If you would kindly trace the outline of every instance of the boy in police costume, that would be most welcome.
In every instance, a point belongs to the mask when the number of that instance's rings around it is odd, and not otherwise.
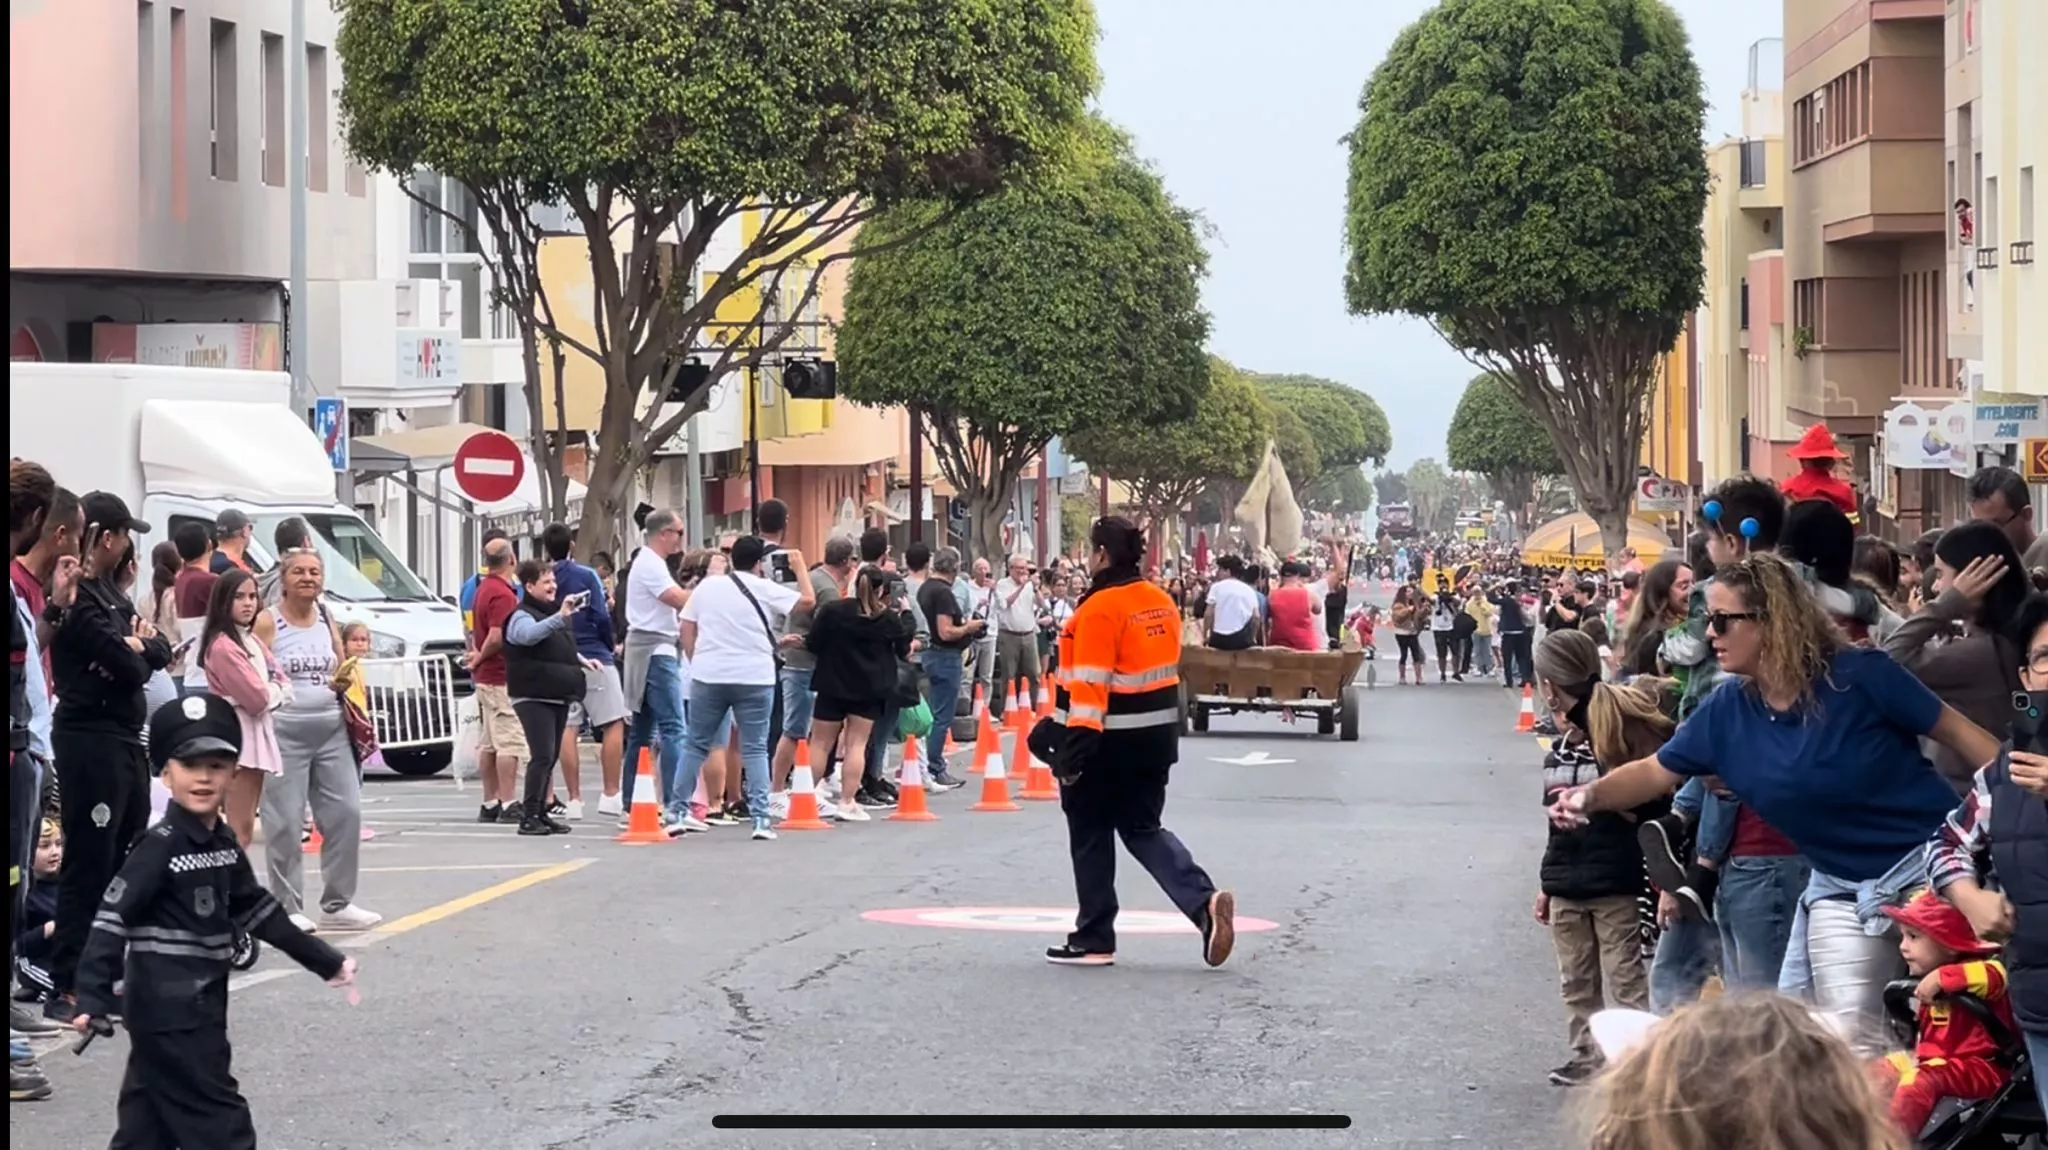
[[[150,719],[149,756],[173,797],[164,818],[143,835],[106,891],[78,965],[76,1029],[85,1033],[109,1033],[105,1018],[119,1012],[130,1034],[131,1052],[118,1103],[118,1124],[111,1147],[169,1147],[253,1150],[256,1140],[251,1113],[232,1075],[226,1016],[233,937],[236,928],[270,944],[334,986],[351,985],[356,965],[326,943],[297,929],[270,894],[261,888],[233,833],[219,815],[239,755],[241,726],[230,702],[208,693],[166,703]],[[124,993],[117,1000],[113,984],[125,975]]]

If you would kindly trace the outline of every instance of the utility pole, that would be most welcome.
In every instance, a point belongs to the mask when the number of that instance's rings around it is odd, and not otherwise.
[[[288,46],[288,110],[289,284],[288,349],[292,402],[300,418],[310,420],[315,397],[309,374],[307,343],[308,316],[307,295],[308,228],[307,173],[309,123],[306,36],[306,0],[291,0]]]

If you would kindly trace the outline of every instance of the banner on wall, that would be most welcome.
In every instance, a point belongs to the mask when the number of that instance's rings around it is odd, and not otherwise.
[[[1884,458],[1887,466],[1903,470],[1947,470],[1968,465],[1972,446],[1974,406],[1964,401],[1929,407],[1903,400],[1887,412],[1884,419]]]
[[[167,324],[132,324],[100,323],[93,324],[93,362],[245,370],[279,371],[283,369],[281,325],[275,323]]]

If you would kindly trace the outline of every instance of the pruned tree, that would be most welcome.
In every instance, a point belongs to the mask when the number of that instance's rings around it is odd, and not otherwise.
[[[1361,466],[1351,466],[1323,472],[1301,495],[1303,505],[1314,509],[1333,513],[1352,514],[1362,513],[1371,509],[1375,502],[1375,489]]]
[[[1525,515],[1535,500],[1535,485],[1538,477],[1563,475],[1563,466],[1548,435],[1540,430],[1508,380],[1489,372],[1473,379],[1461,397],[1447,434],[1447,460],[1452,469],[1484,475],[1496,497],[1505,503],[1516,526],[1526,531]]]
[[[1159,426],[1192,416],[1211,381],[1199,287],[1207,257],[1192,214],[1174,204],[1156,175],[1134,158],[1122,136],[1099,124],[1069,164],[1028,177],[960,211],[915,242],[896,244],[897,236],[924,232],[947,206],[909,203],[878,217],[867,236],[875,246],[852,266],[837,344],[843,390],[859,403],[906,405],[921,413],[940,468],[969,506],[978,554],[1001,554],[1001,522],[1023,467],[1052,439],[1106,427]]]
[[[1267,445],[1272,439],[1273,418],[1250,382],[1225,361],[1211,356],[1208,389],[1190,417],[1161,424],[1142,420],[1101,425],[1079,431],[1064,441],[1071,455],[1088,463],[1091,472],[1129,484],[1139,509],[1156,522],[1176,521],[1190,510],[1203,487],[1214,482],[1242,483],[1250,480],[1263,460]]]
[[[829,264],[872,249],[852,240],[865,223],[907,199],[963,204],[1067,153],[1096,83],[1093,10],[1086,0],[874,0],[856,6],[777,0],[654,4],[639,0],[338,0],[337,52],[348,62],[339,103],[348,150],[367,167],[404,178],[425,168],[459,182],[477,202],[483,252],[531,356],[544,344],[597,365],[605,381],[578,547],[587,555],[617,531],[637,474],[702,404],[712,382],[772,362],[791,342]],[[589,334],[562,323],[566,302],[527,290],[539,281],[521,233],[544,204],[565,209],[590,250]],[[779,299],[781,307],[735,321],[731,310],[748,299]],[[719,236],[732,239],[715,261],[708,259]],[[680,375],[693,357],[708,371]]]
[[[1401,471],[1383,470],[1374,475],[1372,481],[1380,504],[1404,504],[1408,502],[1408,491],[1405,473]]]
[[[1350,411],[1358,426],[1354,437],[1350,422],[1337,417],[1330,428],[1321,428],[1310,422],[1318,441],[1324,467],[1332,469],[1366,463],[1382,466],[1392,447],[1390,425],[1383,410],[1369,394],[1337,381],[1299,373],[1291,374],[1256,374],[1253,378],[1267,396],[1289,404],[1305,418],[1327,412],[1332,400]]]
[[[1446,531],[1454,524],[1458,511],[1458,503],[1450,474],[1433,458],[1425,458],[1411,465],[1404,478],[1417,530],[1425,533]]]
[[[1599,524],[1610,554],[1622,546],[1658,356],[1669,350],[1701,295],[1704,272],[1699,230],[1709,180],[1700,141],[1704,111],[1700,77],[1680,21],[1663,0],[1444,0],[1400,34],[1364,89],[1358,126],[1350,138],[1347,298],[1355,314],[1406,313],[1422,318],[1478,366],[1502,375],[1549,437],[1584,508]]]
[[[1271,417],[1274,429],[1274,440],[1283,468],[1295,483],[1312,483],[1323,473],[1323,464],[1316,437],[1293,406],[1262,397]]]

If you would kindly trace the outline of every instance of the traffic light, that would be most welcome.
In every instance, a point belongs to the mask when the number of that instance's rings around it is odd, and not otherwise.
[[[799,359],[786,362],[783,367],[782,381],[785,394],[791,399],[828,400],[836,398],[836,362],[823,360]]]

